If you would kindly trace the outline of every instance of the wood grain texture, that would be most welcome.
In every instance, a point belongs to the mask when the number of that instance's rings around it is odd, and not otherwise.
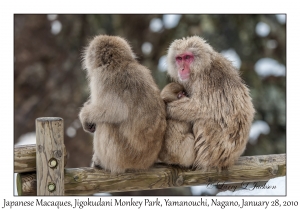
[[[14,147],[14,172],[16,173],[31,172],[36,171],[36,144],[31,144],[27,145],[19,145]],[[67,162],[67,154],[65,146],[64,147],[63,151],[64,153],[64,166],[66,166]]]
[[[19,196],[24,195],[23,192],[25,192],[25,195],[29,196],[36,195],[37,195],[36,186],[37,186],[36,179],[36,173],[32,173],[28,172],[26,173],[18,173],[16,178],[17,190]],[[34,188],[31,186],[35,186]]]
[[[208,171],[196,170],[192,170],[175,166],[170,166],[162,164],[157,164],[147,171],[133,172],[129,172],[117,175],[111,175],[110,173],[103,170],[92,168],[73,168],[65,169],[65,175],[64,179],[65,185],[65,195],[90,195],[99,192],[117,192],[141,190],[158,189],[174,187],[182,187],[199,185],[216,184],[219,182],[232,183],[240,183],[244,181],[248,182],[261,181],[267,181],[272,178],[286,175],[286,154],[277,154],[275,155],[251,156],[246,156],[240,157],[236,164],[225,171],[219,172],[215,170]],[[27,189],[29,188],[22,187],[22,195],[27,195]],[[30,191],[36,189],[36,186],[31,185]],[[26,183],[23,183],[19,186],[22,186]]]
[[[64,195],[64,157],[63,152],[64,138],[63,129],[63,118],[56,118],[52,117],[50,118],[40,118],[36,119],[36,157],[37,195]],[[50,167],[49,160],[53,160],[57,162],[56,167]],[[50,188],[49,186],[53,187],[51,191]]]

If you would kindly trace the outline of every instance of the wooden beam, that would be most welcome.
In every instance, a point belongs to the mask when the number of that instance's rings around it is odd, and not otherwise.
[[[157,189],[176,187],[183,187],[201,185],[214,184],[226,182],[226,184],[247,182],[266,181],[272,178],[286,175],[286,154],[276,154],[274,155],[250,156],[240,157],[236,164],[225,171],[218,172],[215,170],[208,171],[198,170],[194,170],[161,164],[157,164],[147,171],[131,172],[115,175],[113,175],[103,170],[88,167],[84,168],[73,168],[65,169],[64,181],[65,189],[65,195],[89,195],[100,192],[116,192],[142,190]],[[32,173],[27,175],[20,174],[18,177],[20,185],[17,185],[20,195],[28,195],[36,190],[34,179],[27,179],[24,177],[33,176],[36,174]]]
[[[16,173],[31,172],[36,171],[36,144],[32,144],[28,145],[18,145],[14,147],[14,172]],[[62,146],[65,148],[63,149],[64,155],[64,166],[66,166],[67,162],[67,154],[65,146]]]
[[[17,174],[16,180],[17,190],[19,196],[23,195],[30,196],[37,195],[36,186],[37,186],[36,179],[36,173],[24,172],[26,173],[21,173]]]

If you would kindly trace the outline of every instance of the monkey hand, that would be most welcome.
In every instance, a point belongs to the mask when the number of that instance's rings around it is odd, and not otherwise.
[[[171,102],[167,104],[167,115],[169,119],[173,119],[181,121],[193,121],[199,119],[201,115],[199,105],[199,103],[193,99],[187,97],[183,97],[179,100],[178,100]]]
[[[83,127],[83,129],[87,132],[94,133],[96,129],[96,124],[92,123],[84,122]]]
[[[181,91],[177,94],[177,98],[180,99],[183,97],[188,97],[187,93],[185,91]]]
[[[92,118],[89,114],[90,113],[88,109],[89,103],[85,103],[83,108],[81,110],[79,114],[79,118],[83,127],[83,128],[86,132],[93,133],[95,132],[96,126],[96,125]]]
[[[94,133],[96,128],[96,124],[95,123],[87,122],[89,121],[84,121],[84,118],[86,118],[82,116],[84,115],[86,116],[87,115],[82,113],[84,113],[84,110],[82,110],[87,108],[83,108],[80,113],[79,117],[82,122],[83,128],[86,132]],[[84,103],[84,107],[86,107],[90,105],[91,104],[91,100],[89,99],[88,101]]]

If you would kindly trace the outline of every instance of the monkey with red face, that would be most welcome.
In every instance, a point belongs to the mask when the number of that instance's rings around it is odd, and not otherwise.
[[[164,142],[161,150],[159,154],[159,160],[165,163],[170,164],[178,165],[188,167],[192,165],[194,161],[195,157],[194,146],[194,136],[192,133],[192,127],[190,122],[181,121],[173,119],[171,119],[167,115],[167,126],[166,131],[164,137]],[[177,83],[170,83],[163,89],[161,93],[161,97],[164,101],[167,104],[173,101],[180,100],[188,96],[183,87],[183,86]]]
[[[194,136],[193,148],[195,153],[195,159],[192,165],[195,168],[212,169],[210,168],[223,169],[232,165],[244,151],[248,140],[249,132],[255,111],[254,110],[249,91],[231,62],[218,53],[200,37],[194,36],[192,37],[175,40],[170,46],[167,57],[168,63],[168,73],[173,80],[183,86],[189,96],[178,100],[173,101],[167,104],[167,114],[170,119],[192,123],[192,132]]]

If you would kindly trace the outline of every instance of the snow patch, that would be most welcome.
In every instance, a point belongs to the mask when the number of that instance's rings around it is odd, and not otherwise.
[[[149,55],[152,51],[153,46],[150,42],[146,42],[144,43],[143,43],[142,47],[142,51],[145,55]]]
[[[255,145],[257,142],[258,137],[262,134],[266,134],[265,135],[269,134],[270,130],[270,128],[268,124],[264,121],[261,120],[257,120],[252,124],[249,135],[249,142],[250,144]]]
[[[68,137],[72,138],[76,136],[76,129],[73,127],[71,126],[67,128],[66,133]]]
[[[267,24],[263,22],[259,22],[256,26],[256,31],[257,35],[262,36],[260,37],[265,37],[269,35],[270,31],[270,26]]]
[[[20,136],[17,143],[14,145],[23,145],[32,144],[36,144],[36,133],[34,132],[30,132],[26,133]]]
[[[159,60],[158,66],[158,70],[161,72],[163,72],[167,71],[167,56],[166,55],[162,56]]]
[[[150,26],[149,26],[151,31],[154,32],[160,32],[163,28],[163,24],[162,20],[158,18],[155,18],[150,21]]]
[[[56,35],[61,31],[62,27],[62,25],[60,21],[56,20],[52,22],[51,25],[51,33],[55,35]]]
[[[282,24],[285,24],[286,22],[286,15],[282,14],[277,14],[276,17],[278,22]]]
[[[255,65],[254,68],[256,72],[261,78],[265,78],[272,75],[277,77],[280,76],[285,76],[286,74],[286,70],[285,66],[281,64],[277,61],[273,59],[269,58],[263,58],[259,60],[258,60]]]
[[[221,54],[225,57],[232,62],[233,66],[239,70],[241,66],[241,60],[239,56],[234,49],[230,48],[231,49],[221,51]]]
[[[218,192],[217,188],[213,187],[212,189],[212,187],[202,186],[192,186],[191,189],[191,193],[194,195],[214,195]]]
[[[163,22],[164,26],[166,29],[170,29],[176,27],[178,24],[180,20],[181,16],[182,15],[177,15],[171,14],[173,15],[163,15]]]
[[[55,14],[49,14],[48,13],[47,18],[49,21],[53,21],[58,18],[56,17],[59,15]]]

